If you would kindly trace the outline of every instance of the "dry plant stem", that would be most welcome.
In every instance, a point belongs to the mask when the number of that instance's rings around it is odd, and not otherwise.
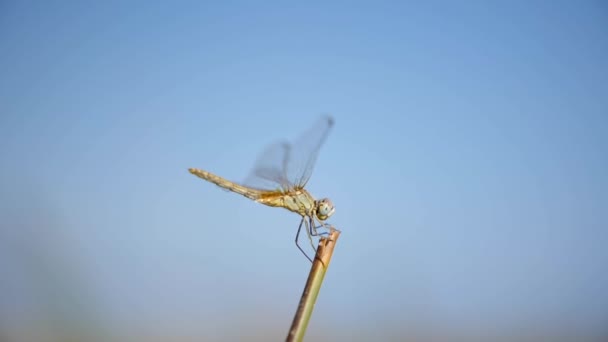
[[[334,247],[340,234],[340,230],[335,230],[333,227],[328,237],[321,238],[318,245],[314,261],[296,313],[286,341],[290,342],[295,341],[299,342],[303,340],[312,312],[333,253]]]

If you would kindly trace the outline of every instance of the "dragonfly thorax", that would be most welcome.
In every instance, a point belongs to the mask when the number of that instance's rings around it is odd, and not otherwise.
[[[328,219],[335,211],[335,208],[333,204],[330,199],[326,198],[323,198],[323,199],[316,201],[315,205],[316,211],[316,215],[319,220],[324,221]]]

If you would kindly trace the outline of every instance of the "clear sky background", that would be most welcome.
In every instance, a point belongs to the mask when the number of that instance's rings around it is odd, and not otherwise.
[[[343,231],[310,325],[309,336],[343,339],[438,334],[515,334],[520,332],[597,334],[605,332],[608,314],[608,6],[602,1],[556,2],[344,2],[305,4],[234,2],[100,3],[0,2],[0,322],[0,333],[46,320],[49,312],[60,309],[69,324],[90,314],[99,325],[118,334],[188,334],[216,339],[253,334],[280,341],[286,335],[310,265],[292,243],[300,217],[282,209],[266,207],[189,175],[187,167],[202,168],[235,181],[243,181],[263,147],[277,140],[296,138],[323,113],[330,113],[337,123],[322,149],[308,188],[316,197],[331,197],[337,208],[330,222]]]

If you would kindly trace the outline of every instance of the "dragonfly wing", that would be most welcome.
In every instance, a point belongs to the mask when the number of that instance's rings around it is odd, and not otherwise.
[[[280,189],[287,190],[290,186],[285,173],[290,147],[287,142],[278,142],[268,146],[258,157],[253,168],[243,184],[249,187],[266,190],[275,190]]]
[[[301,136],[285,149],[286,155],[282,162],[286,179],[289,183],[300,187],[304,187],[310,178],[316,162],[318,155],[320,149],[329,134],[335,120],[329,115],[325,115],[320,118]]]
[[[308,181],[312,173],[318,154],[320,148],[326,139],[334,122],[332,117],[328,116],[323,116],[299,138],[292,145],[285,142],[278,142],[268,146],[259,156],[255,163],[254,167],[246,179],[243,184],[249,187],[258,189],[274,191],[280,189],[287,191],[294,187],[304,187]]]

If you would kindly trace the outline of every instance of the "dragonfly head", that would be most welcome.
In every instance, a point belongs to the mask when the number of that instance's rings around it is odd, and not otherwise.
[[[335,208],[332,202],[327,198],[322,199],[317,201],[316,210],[316,215],[319,220],[324,221],[328,219],[334,212]]]

